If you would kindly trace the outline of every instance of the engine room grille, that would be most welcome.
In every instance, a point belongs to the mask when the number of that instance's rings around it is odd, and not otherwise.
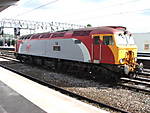
[[[53,34],[52,37],[52,38],[59,37],[64,37],[64,34],[66,33],[55,33],[57,34]]]
[[[74,31],[72,35],[73,36],[89,36],[89,35],[91,31],[91,30],[87,31]]]

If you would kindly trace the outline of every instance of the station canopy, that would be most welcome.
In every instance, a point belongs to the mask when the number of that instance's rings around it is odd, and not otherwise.
[[[0,12],[9,7],[13,5],[20,0],[0,0]]]

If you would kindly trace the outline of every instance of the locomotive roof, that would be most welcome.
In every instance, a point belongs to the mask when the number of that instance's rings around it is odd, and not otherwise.
[[[64,35],[67,36],[67,35],[70,36],[88,36],[94,34],[112,34],[121,30],[121,31],[125,31],[126,29],[126,27],[118,26],[103,26],[101,27],[93,27],[83,28],[77,29],[63,30],[51,33],[52,32],[48,32],[42,33],[32,34],[32,36],[30,35],[31,37],[39,35],[49,34],[53,34],[52,37],[63,37]]]
[[[77,29],[67,30],[58,31],[55,33],[59,32],[63,32],[74,31],[96,31],[94,30],[101,32],[101,33],[106,32],[113,33],[118,31],[118,29],[121,30],[126,30],[126,27],[120,26],[102,26],[100,27],[90,27]]]
[[[91,27],[76,29],[68,30],[64,30],[55,32],[53,33],[63,32],[67,33],[68,32],[83,31],[91,31],[90,34],[96,34],[94,33],[103,34],[112,34],[118,31],[119,30],[126,30],[126,27],[118,26],[103,26],[99,27]]]

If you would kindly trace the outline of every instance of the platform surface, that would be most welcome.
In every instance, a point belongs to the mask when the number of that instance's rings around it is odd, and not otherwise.
[[[1,67],[0,68],[0,113],[46,113],[44,112],[51,113],[109,113],[105,111],[88,104],[85,103],[70,97],[60,93],[61,92],[55,91],[53,90],[34,82],[16,74],[5,69]]]
[[[41,109],[34,104],[32,103],[28,100],[13,90],[7,86],[7,85],[0,81],[0,113],[47,113]]]

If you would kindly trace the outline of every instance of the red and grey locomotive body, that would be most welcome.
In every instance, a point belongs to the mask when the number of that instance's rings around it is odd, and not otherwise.
[[[135,45],[131,34],[127,31],[125,27],[115,26],[105,26],[103,27],[87,28],[72,30],[60,31],[52,33],[42,33],[23,36],[18,39],[16,46],[16,52],[15,54],[18,59],[22,61],[27,61],[34,62],[38,58],[37,62],[41,62],[42,65],[48,65],[47,62],[52,62],[55,64],[63,64],[67,63],[67,65],[77,65],[78,69],[82,69],[84,67],[88,68],[88,72],[92,72],[105,70],[107,69],[115,72],[124,74],[129,75],[127,74],[136,73],[139,69],[140,71],[140,66],[136,63],[137,55],[137,49],[136,45]]]

